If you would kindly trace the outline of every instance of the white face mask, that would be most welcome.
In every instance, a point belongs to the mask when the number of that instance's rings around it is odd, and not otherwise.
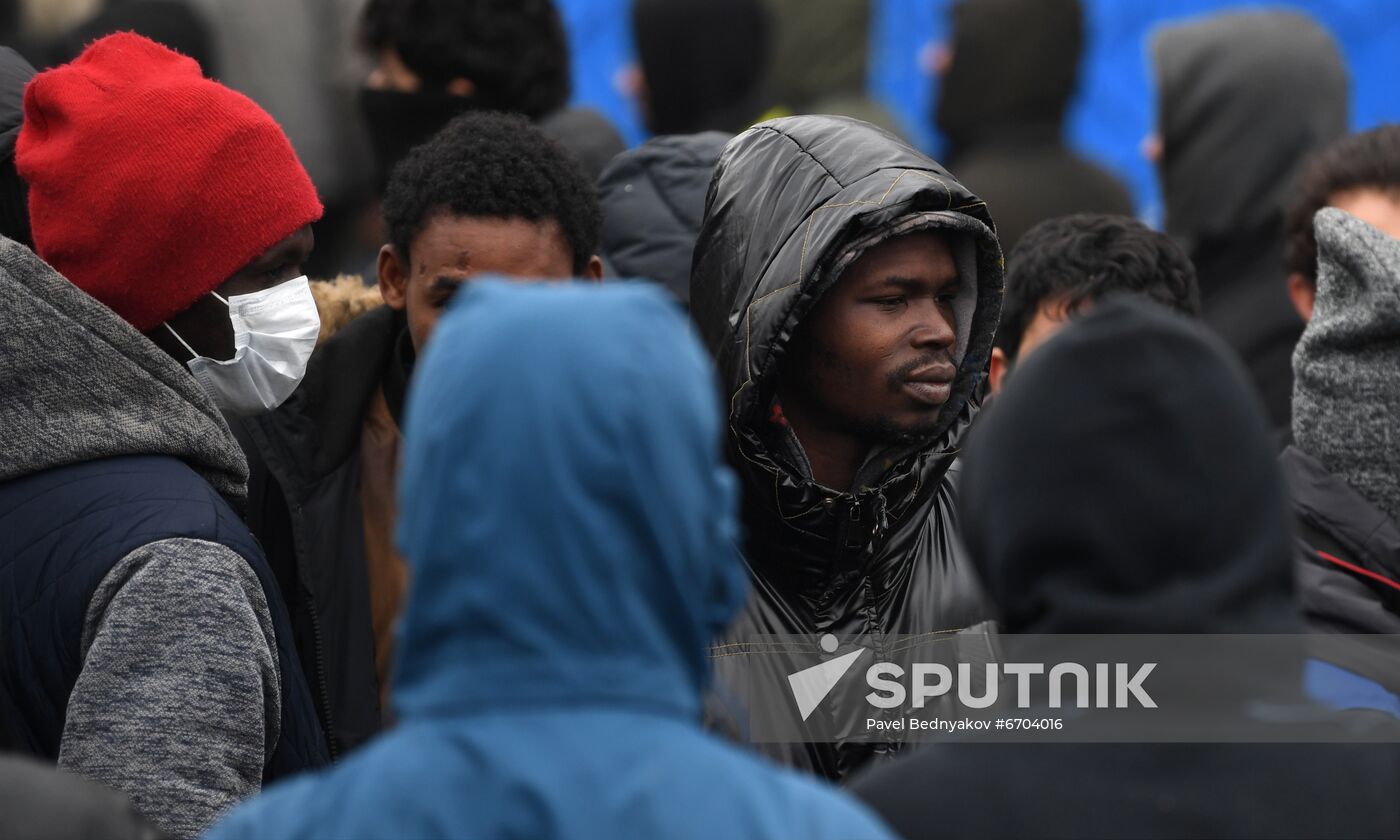
[[[320,330],[320,317],[306,276],[302,276],[257,293],[224,298],[215,292],[215,296],[229,307],[234,336],[235,356],[223,361],[202,357],[167,324],[167,328],[194,357],[185,364],[221,410],[232,414],[249,415],[271,411],[287,399],[301,382]]]

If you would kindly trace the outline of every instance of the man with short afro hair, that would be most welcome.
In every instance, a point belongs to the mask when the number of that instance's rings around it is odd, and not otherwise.
[[[418,354],[428,340],[437,316],[460,286],[481,274],[501,275],[524,282],[601,277],[602,263],[594,254],[600,223],[596,191],[566,151],[522,117],[474,111],[455,119],[430,141],[414,149],[393,171],[383,205],[387,238],[378,258],[378,282],[386,304],[356,319],[317,350],[301,388],[277,412],[245,422],[240,429],[251,466],[249,522],[278,574],[292,610],[298,645],[312,685],[323,686],[323,723],[337,754],[355,747],[393,718],[384,703],[394,647],[393,631],[406,586],[405,568],[391,541],[396,515],[393,499],[405,392]]]
[[[523,276],[560,277],[601,277],[601,261],[595,255],[601,222],[596,187],[582,176],[565,151],[518,116],[482,112],[458,117],[429,142],[413,150],[393,171],[382,205],[387,243],[380,251],[378,268],[381,290],[389,306],[406,311],[415,348],[421,349],[432,324],[461,279],[454,275],[445,280],[439,273],[454,260],[483,256],[484,241],[462,252],[455,237],[484,238],[499,247],[509,243],[522,249],[490,270]]]

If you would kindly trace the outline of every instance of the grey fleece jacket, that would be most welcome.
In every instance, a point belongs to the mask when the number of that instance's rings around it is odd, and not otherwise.
[[[126,792],[139,811],[164,831],[179,838],[196,835],[231,805],[259,791],[264,766],[279,738],[280,681],[272,617],[256,575],[245,560],[225,546],[189,539],[166,539],[137,548],[111,569],[90,601],[82,631],[82,667],[68,703],[58,766]],[[215,406],[186,370],[108,309],[70,284],[23,246],[0,237],[0,439],[0,483],[64,465],[126,455],[165,455],[181,459],[228,499],[242,499],[248,470],[242,452]]]

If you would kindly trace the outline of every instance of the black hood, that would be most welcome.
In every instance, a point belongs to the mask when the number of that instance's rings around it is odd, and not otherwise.
[[[969,445],[959,503],[964,540],[1009,633],[1251,633],[1302,632],[1293,598],[1290,527],[1284,491],[1266,419],[1231,351],[1202,327],[1145,301],[1119,299],[1105,303],[1046,344],[1021,366],[980,423]]]
[[[831,495],[807,476],[795,474],[764,440],[778,366],[793,332],[850,261],[882,238],[917,229],[940,229],[954,234],[963,289],[956,303],[959,371],[935,432],[920,447],[890,464],[874,491],[887,498],[895,515],[920,491],[930,492],[955,453],[950,449],[975,410],[974,394],[986,367],[1002,293],[1003,261],[987,206],[936,163],[885,131],[856,120],[825,115],[768,120],[734,139],[722,154],[707,196],[705,219],[694,253],[690,301],[695,320],[719,366],[739,468],[749,485],[774,488],[761,496],[774,500],[789,521]]]
[[[600,253],[615,276],[623,278],[643,278],[661,283],[683,302],[688,302],[691,259],[704,215],[705,197],[715,166],[730,136],[720,132],[706,132],[698,134],[659,137],[617,156],[601,175],[598,185],[603,222],[600,234]]]
[[[774,54],[769,80],[770,91],[775,103],[808,113],[811,106],[841,96],[846,98],[864,96],[870,56],[871,4],[869,0],[821,0],[821,14],[813,14],[812,0],[770,0],[775,32]]]
[[[1164,153],[1159,165],[1167,232],[1195,249],[1199,243],[1282,225],[1283,208],[1292,194],[1297,172],[1308,154],[1342,135],[1347,131],[1348,83],[1344,60],[1332,36],[1312,19],[1295,11],[1229,13],[1160,29],[1154,37],[1152,50],[1158,91],[1158,127]]]
[[[632,7],[632,22],[638,59],[648,88],[647,127],[656,135],[693,133],[713,130],[731,132],[746,128],[764,112],[763,86],[771,52],[771,22],[766,0],[635,0]]]
[[[1082,12],[1078,0],[962,0],[952,8],[952,64],[941,80],[933,121],[948,141],[947,160],[956,167],[956,159],[978,144],[992,138],[1042,141],[1059,137],[1066,112],[1076,88],[1083,42]]]
[[[589,181],[596,181],[612,159],[627,148],[626,143],[611,122],[601,114],[589,108],[564,108],[540,119],[537,125],[543,133],[573,154]]]

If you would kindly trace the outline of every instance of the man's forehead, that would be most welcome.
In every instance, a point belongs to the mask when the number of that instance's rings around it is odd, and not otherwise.
[[[415,237],[415,244],[422,240],[432,240],[446,242],[469,242],[475,240],[492,240],[526,238],[536,239],[542,236],[557,235],[562,238],[562,229],[557,220],[551,218],[533,219],[511,216],[458,215],[444,211],[434,213],[425,220]]]
[[[1063,297],[1055,296],[1041,301],[1037,306],[1032,318],[1025,328],[1016,357],[1021,362],[1041,345],[1062,331],[1072,316],[1090,310],[1092,303],[1081,303],[1076,306]]]
[[[885,238],[867,247],[843,272],[842,277],[853,276],[863,281],[883,281],[892,275],[909,279],[945,280],[957,277],[957,265],[947,233],[935,230],[919,230]]]
[[[559,224],[555,219],[530,220],[524,219],[439,214],[432,217],[410,244],[410,252],[414,273],[435,275],[446,269],[469,270],[492,265],[499,267],[514,265],[529,266],[572,261],[572,255]]]

